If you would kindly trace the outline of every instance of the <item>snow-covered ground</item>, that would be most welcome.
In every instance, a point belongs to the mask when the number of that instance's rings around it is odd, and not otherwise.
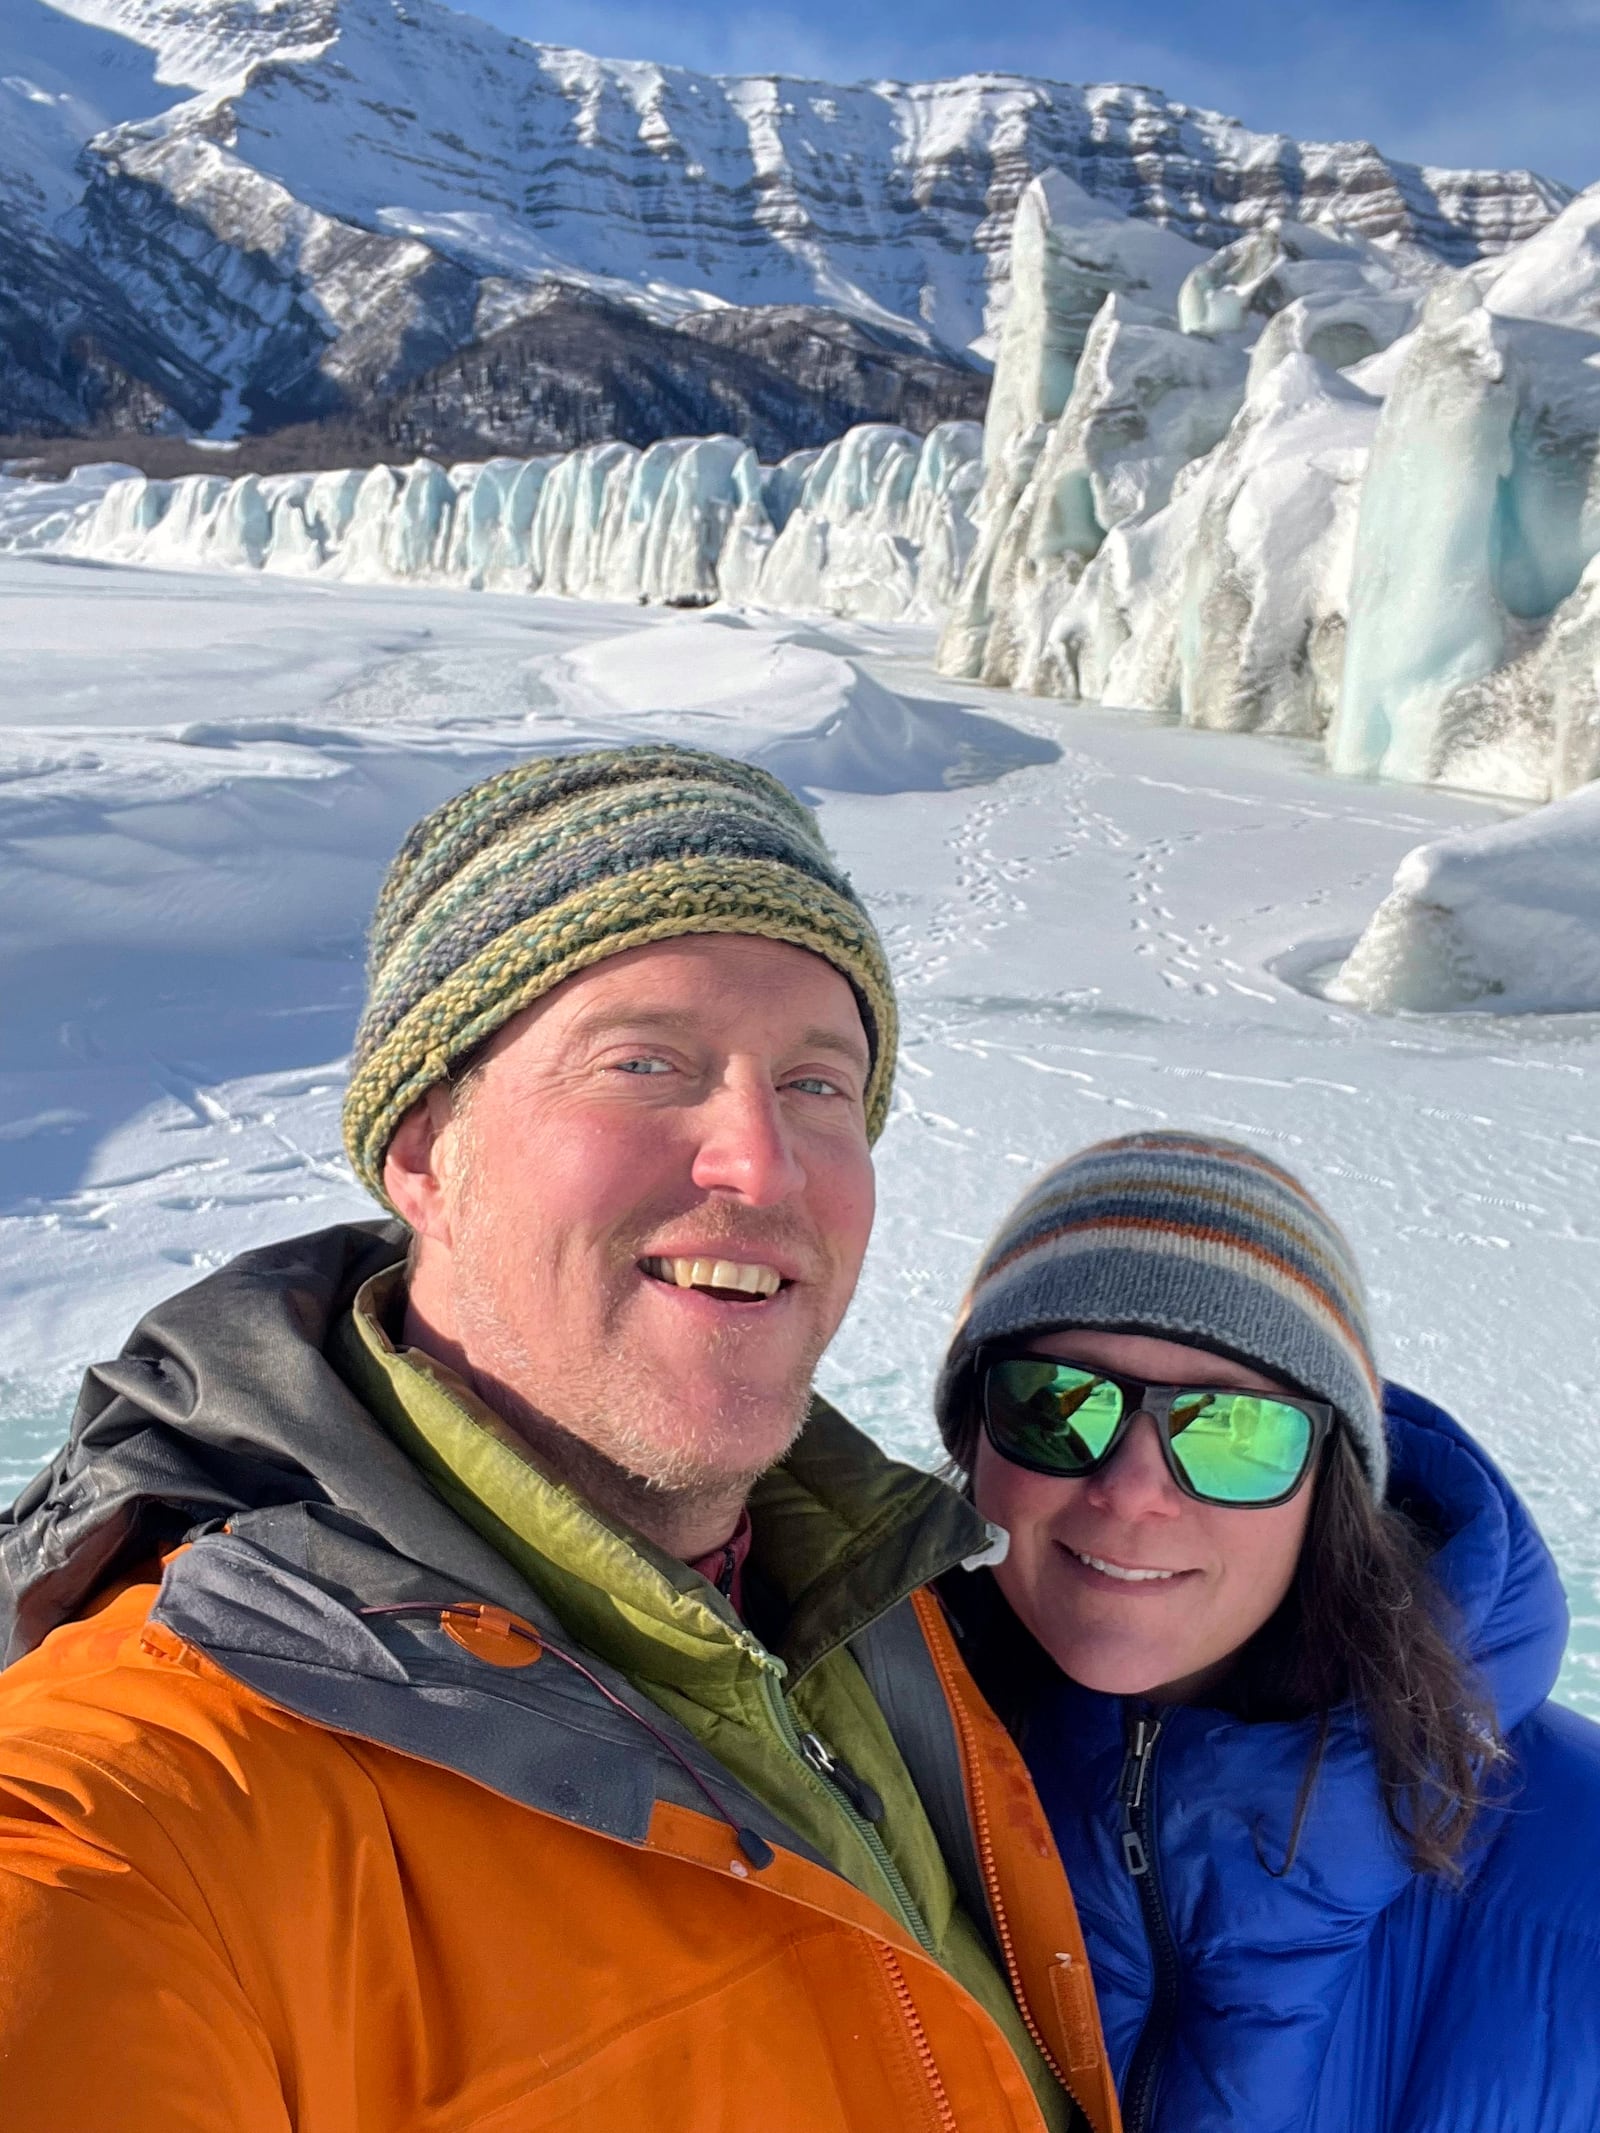
[[[932,632],[903,625],[802,621],[255,575],[206,578],[15,555],[0,563],[0,1493],[21,1480],[60,1439],[77,1369],[119,1343],[140,1308],[247,1244],[366,1211],[338,1152],[341,1067],[361,992],[360,933],[384,860],[420,810],[526,748],[629,733],[675,733],[759,754],[820,799],[824,826],[874,905],[902,984],[907,1030],[896,1112],[881,1148],[882,1214],[861,1298],[825,1366],[825,1387],[896,1450],[928,1459],[927,1384],[966,1272],[987,1230],[1035,1168],[1086,1139],[1146,1122],[1194,1123],[1254,1136],[1305,1174],[1354,1234],[1370,1273],[1386,1366],[1461,1412],[1524,1488],[1564,1565],[1578,1618],[1565,1693],[1600,1713],[1600,1444],[1590,1423],[1600,1262],[1600,1016],[1367,1015],[1320,990],[1372,916],[1406,852],[1506,814],[1486,799],[1328,778],[1314,744],[1157,725],[1147,717],[992,693],[932,673]]]

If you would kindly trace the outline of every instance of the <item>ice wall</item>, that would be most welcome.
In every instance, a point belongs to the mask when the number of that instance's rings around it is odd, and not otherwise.
[[[980,519],[988,569],[973,572],[961,589],[945,639],[945,664],[953,671],[1045,693],[1075,693],[1064,681],[1053,630],[1079,581],[1113,529],[1156,513],[1168,502],[1178,471],[1224,436],[1243,396],[1247,361],[1241,351],[1182,334],[1160,315],[1117,293],[1107,298],[1088,335],[1065,407],[1038,444],[1014,502],[986,491]]]
[[[1072,194],[1045,179],[1020,208],[1013,299],[999,353],[972,561],[953,601],[939,651],[946,672],[1042,693],[1126,703],[1202,725],[1324,736],[1331,768],[1350,774],[1433,780],[1539,800],[1600,775],[1600,584],[1590,567],[1600,548],[1600,186],[1579,197],[1547,230],[1498,259],[1457,273],[1402,247],[1281,223],[1195,260],[1175,289],[1108,287],[1086,333],[1081,314],[1093,280],[1070,269]],[[1098,257],[1116,257],[1115,236],[1096,226]]]
[[[1142,297],[1109,292],[1083,341],[1060,413],[1041,417],[992,456],[990,418],[975,560],[958,591],[939,649],[945,671],[1048,694],[1128,703],[1210,726],[1321,734],[1337,703],[1357,495],[1381,401],[1343,374],[1376,358],[1412,325],[1421,294],[1404,262],[1366,243],[1283,224],[1213,254],[1189,247],[1186,272]],[[1036,339],[1072,339],[1076,295],[1034,247],[1021,246],[1012,317],[1033,321]],[[994,398],[1022,399],[1008,384],[1008,363],[1027,381],[1035,374],[1021,345],[1001,343]]]
[[[974,538],[972,508],[981,476],[980,429],[975,423],[947,423],[922,439],[886,424],[857,427],[810,458],[782,515],[769,500],[764,508],[776,528],[767,542],[755,528],[723,571],[724,597],[752,604],[882,620],[941,618],[967,565]],[[772,471],[780,478],[791,461]]]
[[[133,475],[113,482],[71,518],[51,520],[54,543],[70,552],[141,564],[321,575],[365,582],[414,582],[697,607],[719,601],[887,620],[942,614],[968,561],[973,537],[970,509],[979,478],[981,432],[974,423],[948,423],[921,438],[891,425],[862,425],[827,447],[764,468],[747,445],[728,437],[665,440],[644,450],[609,442],[564,455],[443,467],[423,458],[409,466],[272,477],[202,475],[164,482]]]
[[[939,657],[948,672],[998,683],[1030,685],[1024,645],[1037,633],[1035,616],[1019,611],[1035,603],[1042,550],[1061,554],[1068,577],[1076,573],[1079,545],[1034,520],[1056,515],[1039,464],[1058,425],[1086,426],[1092,401],[1109,409],[1102,442],[1115,451],[1114,432],[1131,411],[1114,407],[1118,381],[1129,365],[1127,347],[1118,352],[1116,327],[1163,319],[1174,313],[1182,286],[1207,254],[1182,238],[1119,214],[1052,169],[1027,185],[1016,209],[1009,302],[998,337],[995,374],[983,431],[983,482],[975,508],[976,534],[965,576],[953,590]],[[1060,480],[1088,472],[1081,450],[1070,474],[1057,465]],[[1140,415],[1132,411],[1133,443],[1143,435]],[[1096,384],[1079,390],[1086,372]]]
[[[1175,307],[1184,281],[1209,254],[1174,234],[1126,215],[1088,193],[1066,174],[1052,168],[1029,182],[1019,199],[1012,232],[1012,278],[998,333],[995,379],[985,420],[985,458],[994,461],[1019,434],[1060,414],[1071,389],[1077,360],[1106,296],[1123,293],[1165,313]]]

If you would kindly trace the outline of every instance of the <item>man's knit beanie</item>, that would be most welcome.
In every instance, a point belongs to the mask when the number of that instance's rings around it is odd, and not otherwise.
[[[971,1372],[978,1347],[1037,1331],[1069,1328],[1134,1332],[1210,1349],[1332,1405],[1347,1428],[1377,1498],[1383,1499],[1387,1472],[1381,1387],[1372,1352],[1363,1283],[1347,1240],[1302,1184],[1261,1153],[1228,1138],[1152,1130],[1090,1146],[1048,1171],[1023,1197],[986,1248],[962,1309],[936,1392],[937,1417],[947,1446],[959,1443],[972,1398]]]
[[[834,966],[854,989],[872,1056],[865,1104],[869,1134],[876,1139],[887,1117],[897,1042],[896,1010],[887,958],[872,921],[826,847],[812,813],[767,771],[706,752],[661,743],[530,759],[459,794],[419,822],[407,836],[380,890],[370,937],[367,1004],[358,1028],[343,1115],[346,1148],[356,1173],[381,1200],[385,1151],[405,1111],[515,1015],[568,978],[626,950],[681,936],[727,934],[762,937],[808,950]]]

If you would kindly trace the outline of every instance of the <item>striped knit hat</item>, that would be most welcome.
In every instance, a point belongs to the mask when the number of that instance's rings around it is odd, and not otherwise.
[[[970,1370],[979,1345],[1047,1329],[1125,1330],[1206,1347],[1331,1404],[1349,1431],[1379,1502],[1388,1472],[1380,1383],[1373,1357],[1363,1286],[1350,1246],[1325,1212],[1293,1176],[1256,1151],[1231,1139],[1156,1130],[1092,1145],[1047,1172],[1017,1204],[985,1251],[963,1307],[936,1392],[937,1415],[947,1446],[959,1440],[961,1418],[970,1412]]]
[[[405,1112],[458,1061],[561,981],[625,950],[676,937],[713,934],[756,935],[809,950],[839,969],[855,991],[872,1057],[865,1111],[874,1140],[887,1116],[898,1037],[892,980],[881,942],[859,898],[829,853],[812,814],[766,771],[705,752],[661,743],[532,758],[459,794],[414,826],[392,864],[378,897],[370,939],[367,1004],[357,1032],[343,1114],[345,1144],[355,1172],[380,1199],[387,1146]]]

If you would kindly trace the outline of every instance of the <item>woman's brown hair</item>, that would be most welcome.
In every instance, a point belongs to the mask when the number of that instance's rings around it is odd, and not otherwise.
[[[1288,1871],[1314,1792],[1333,1711],[1353,1703],[1367,1730],[1386,1813],[1416,1870],[1457,1882],[1491,1769],[1505,1758],[1490,1702],[1459,1646],[1450,1601],[1429,1568],[1430,1542],[1426,1527],[1404,1509],[1377,1504],[1349,1435],[1336,1428],[1323,1457],[1295,1579],[1279,1609],[1240,1653],[1221,1700],[1245,1718],[1284,1719],[1319,1716],[1324,1720],[1301,1787],[1287,1859],[1273,1871]],[[970,1401],[951,1435],[955,1477],[970,1476],[979,1428]]]
[[[1353,1703],[1365,1724],[1388,1817],[1418,1871],[1457,1881],[1491,1768],[1505,1759],[1492,1705],[1460,1646],[1453,1608],[1430,1568],[1427,1528],[1401,1508],[1376,1504],[1352,1442],[1338,1430],[1323,1459],[1294,1583],[1277,1612],[1240,1656],[1238,1692],[1241,1706],[1290,1715],[1328,1714],[1343,1703]],[[1309,1805],[1320,1761],[1320,1744],[1302,1787],[1295,1835]]]

